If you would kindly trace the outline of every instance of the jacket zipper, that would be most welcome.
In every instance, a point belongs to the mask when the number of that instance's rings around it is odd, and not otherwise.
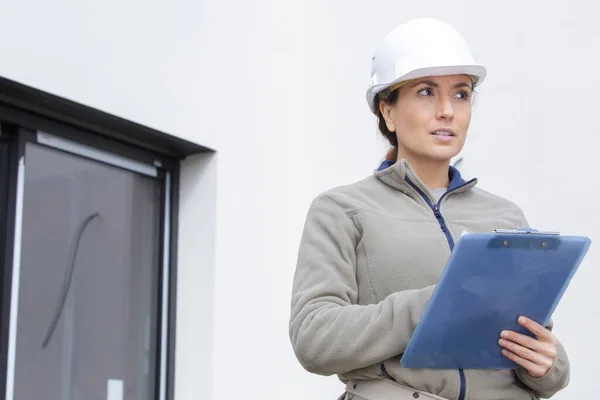
[[[440,205],[442,201],[448,194],[461,188],[471,183],[472,181],[466,182],[451,190],[444,193],[435,205],[431,201],[427,195],[408,179],[407,181],[421,196],[432,210],[439,224],[442,231],[445,235],[451,251],[453,250],[455,243],[440,211]],[[466,378],[463,369],[458,369],[460,380],[460,390],[458,400],[465,400],[466,394]]]

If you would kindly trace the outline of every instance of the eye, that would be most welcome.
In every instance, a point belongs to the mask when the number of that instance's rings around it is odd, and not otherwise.
[[[456,95],[459,99],[466,100],[467,100],[471,97],[470,96],[469,92],[462,90],[464,91],[459,91]]]
[[[433,89],[428,87],[421,89],[418,93],[419,95],[428,96],[433,96]]]

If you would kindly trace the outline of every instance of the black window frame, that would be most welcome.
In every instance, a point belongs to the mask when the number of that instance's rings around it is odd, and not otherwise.
[[[5,78],[0,77],[0,151],[4,153],[0,161],[0,182],[8,185],[4,196],[0,197],[0,250],[4,251],[0,259],[1,294],[0,299],[0,395],[5,396],[8,355],[13,254],[14,246],[18,164],[28,142],[37,143],[37,133],[42,132],[158,167],[158,175],[156,179],[162,183],[161,231],[163,236],[167,228],[164,224],[165,196],[169,196],[169,241],[168,245],[169,269],[169,287],[167,333],[166,385],[167,399],[174,398],[177,278],[177,251],[179,186],[181,161],[190,155],[214,151],[214,150],[145,126]],[[160,399],[160,352],[157,359],[155,400]],[[163,277],[159,276],[159,299],[163,298]],[[158,304],[159,328],[165,324],[161,317],[162,302]],[[170,176],[169,193],[165,190],[167,170]],[[157,340],[159,353],[162,336],[159,330]],[[159,259],[164,257],[163,248]]]

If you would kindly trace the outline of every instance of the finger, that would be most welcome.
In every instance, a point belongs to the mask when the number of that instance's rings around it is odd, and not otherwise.
[[[523,334],[512,331],[504,331],[501,333],[501,337],[506,340],[516,343],[522,346],[552,358],[556,357],[557,353],[556,346],[552,343],[540,341]]]
[[[514,353],[508,350],[504,349],[502,351],[503,355],[512,360],[512,361],[526,369],[529,374],[534,377],[542,377],[547,373],[548,369],[538,365],[529,360],[525,359]]]
[[[533,363],[539,366],[545,367],[547,369],[551,367],[555,359],[544,354],[536,352],[526,347],[520,345],[516,343],[502,339],[500,339],[499,344],[506,349],[520,357]]]
[[[550,342],[555,342],[554,335],[547,329],[535,321],[531,319],[522,316],[518,318],[518,323],[526,328],[535,335],[538,339]]]

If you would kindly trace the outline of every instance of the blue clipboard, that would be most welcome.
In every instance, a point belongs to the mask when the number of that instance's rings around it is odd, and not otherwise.
[[[516,369],[516,364],[500,353],[502,349],[498,343],[501,331],[507,329],[533,336],[529,331],[517,323],[518,316],[524,315],[545,326],[549,320],[590,246],[591,239],[580,236],[562,236],[558,233],[529,230],[498,230],[492,233],[465,234],[459,239],[401,359],[401,364],[407,368],[464,369]]]

